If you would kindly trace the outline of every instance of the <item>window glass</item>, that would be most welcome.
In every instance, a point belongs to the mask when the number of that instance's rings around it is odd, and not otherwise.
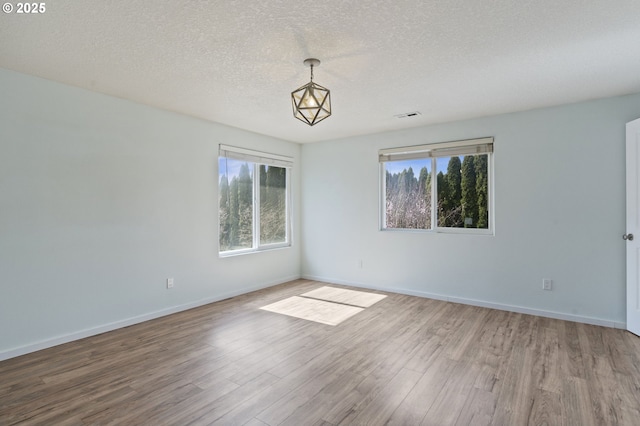
[[[286,168],[274,166],[260,165],[260,245],[286,242],[287,236],[287,225]]]
[[[253,246],[253,172],[254,164],[249,162],[227,158],[221,158],[219,162],[220,188],[219,212],[220,226],[219,239],[220,251],[225,251],[249,248]]]
[[[410,160],[389,162],[385,164],[386,227],[396,229],[431,229],[431,159]]]
[[[482,155],[473,155],[446,157],[437,158],[437,207],[438,227],[463,228],[475,228],[488,229],[488,154]]]

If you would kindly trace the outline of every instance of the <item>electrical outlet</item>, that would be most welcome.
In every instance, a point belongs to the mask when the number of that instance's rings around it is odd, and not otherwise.
[[[552,280],[550,279],[543,279],[543,290],[551,291],[552,289]]]
[[[174,287],[174,279],[172,278],[168,278],[167,281],[167,289],[170,289]]]

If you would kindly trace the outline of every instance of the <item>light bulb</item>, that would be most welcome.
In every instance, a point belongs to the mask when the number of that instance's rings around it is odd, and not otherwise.
[[[310,88],[305,95],[303,101],[303,105],[308,108],[314,108],[318,106],[318,104],[314,96],[313,95],[313,89]]]

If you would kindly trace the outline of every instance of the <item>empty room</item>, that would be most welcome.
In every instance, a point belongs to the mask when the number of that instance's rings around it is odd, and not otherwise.
[[[122,2],[57,0],[23,4],[8,0],[0,18],[0,425],[550,425],[640,425],[640,32],[638,0],[432,1],[188,1]]]

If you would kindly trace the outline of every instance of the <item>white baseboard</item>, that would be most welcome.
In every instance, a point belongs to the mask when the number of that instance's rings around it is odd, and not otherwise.
[[[194,308],[215,302],[295,280],[300,278],[328,283],[409,295],[439,300],[507,311],[607,327],[621,329],[626,329],[626,323],[622,322],[576,315],[484,301],[406,289],[387,288],[355,282],[310,275],[287,277],[276,281],[264,283],[239,290],[152,312],[52,338],[0,352],[0,361],[5,360],[62,344],[111,331]]]
[[[496,303],[482,300],[463,298],[433,293],[417,291],[408,289],[388,288],[373,286],[367,284],[323,277],[303,274],[301,278],[305,279],[348,286],[402,294],[469,305],[537,316],[582,323],[626,330],[626,322],[622,322],[576,315],[512,305]]]
[[[223,294],[152,312],[129,318],[90,328],[44,340],[12,349],[6,350],[0,352],[0,361],[5,360],[77,340],[111,331],[155,319],[215,302],[266,288],[298,279],[301,276],[293,276],[274,281],[244,288],[240,290]]]

